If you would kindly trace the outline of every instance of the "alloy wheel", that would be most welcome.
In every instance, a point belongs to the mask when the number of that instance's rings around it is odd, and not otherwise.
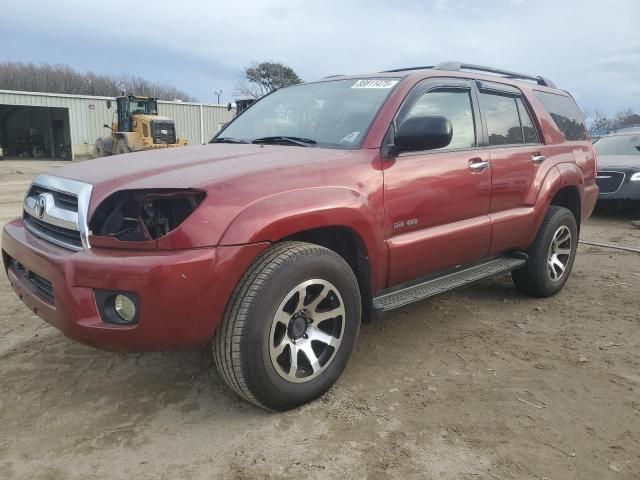
[[[337,288],[330,282],[320,279],[312,279],[301,283],[290,291],[281,303],[272,321],[269,339],[269,353],[272,364],[278,374],[288,382],[299,383],[310,381],[322,373],[335,357],[341,343],[345,327],[345,309],[343,300]]]
[[[565,225],[561,225],[556,231],[553,236],[549,249],[547,263],[547,271],[550,279],[557,282],[562,278],[566,271],[569,264],[572,252],[572,237],[570,229]]]

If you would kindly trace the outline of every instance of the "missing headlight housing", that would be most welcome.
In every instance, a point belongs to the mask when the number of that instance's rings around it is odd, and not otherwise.
[[[121,241],[139,242],[159,239],[179,226],[197,207],[205,197],[205,193],[201,191],[188,189],[180,190],[131,190],[116,192],[101,203],[97,209],[89,225],[93,235],[116,238]]]

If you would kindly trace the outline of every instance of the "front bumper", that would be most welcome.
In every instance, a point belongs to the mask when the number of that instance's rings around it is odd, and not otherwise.
[[[102,349],[118,351],[153,351],[187,349],[205,344],[211,337],[222,318],[227,302],[240,278],[259,253],[270,244],[264,243],[240,246],[203,248],[186,250],[146,252],[96,248],[75,252],[51,244],[26,231],[23,221],[19,219],[5,225],[2,237],[2,258],[12,287],[21,300],[36,314],[74,340]],[[95,290],[127,291],[138,294],[140,301],[139,322],[134,325],[114,325],[103,322],[96,303]],[[48,299],[33,283],[15,267],[15,261],[52,285],[53,300]]]

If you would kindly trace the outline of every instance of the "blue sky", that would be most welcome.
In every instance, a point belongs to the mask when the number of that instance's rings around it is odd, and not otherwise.
[[[160,82],[168,82],[203,101],[215,101],[214,90],[223,89],[223,103],[231,99],[243,67],[254,61],[270,59],[291,65],[305,81],[332,74],[368,72],[395,67],[430,64],[451,59],[547,76],[576,97],[582,108],[611,114],[628,107],[640,112],[640,0],[423,0],[328,0],[317,2],[283,0],[185,1],[155,0],[151,2],[76,0],[22,0],[18,2],[0,0],[1,60],[66,63],[80,70],[91,70],[103,73],[130,73]]]

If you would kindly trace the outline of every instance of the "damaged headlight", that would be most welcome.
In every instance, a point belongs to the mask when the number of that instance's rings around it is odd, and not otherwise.
[[[94,214],[89,225],[92,235],[96,236],[113,238],[125,242],[140,242],[157,240],[178,227],[198,206],[207,194],[201,191],[188,189],[161,189],[159,190],[129,190],[116,192],[101,203]]]

